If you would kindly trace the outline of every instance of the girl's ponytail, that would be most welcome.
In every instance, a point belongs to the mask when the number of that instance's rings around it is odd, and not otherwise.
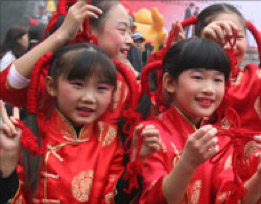
[[[33,70],[31,78],[31,82],[28,90],[27,101],[27,109],[29,114],[24,122],[26,126],[30,129],[34,136],[36,140],[37,146],[41,146],[41,138],[39,129],[39,125],[37,119],[37,115],[39,115],[38,105],[39,95],[42,87],[41,80],[42,77],[45,77],[45,73],[47,73],[48,68],[49,70],[52,54],[53,53],[48,53],[42,57],[36,64]],[[22,162],[24,166],[25,170],[25,182],[24,193],[29,200],[29,195],[33,195],[37,191],[39,178],[40,174],[41,160],[41,155],[37,154],[37,155],[32,156],[29,149],[24,149]],[[40,129],[43,131],[43,128]]]

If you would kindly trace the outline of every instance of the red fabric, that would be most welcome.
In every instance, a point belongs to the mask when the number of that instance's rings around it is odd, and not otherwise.
[[[145,124],[152,124],[159,129],[160,135],[163,142],[162,148],[159,152],[154,154],[147,159],[143,167],[144,189],[140,202],[142,204],[154,204],[158,203],[158,200],[164,200],[164,194],[155,192],[162,192],[162,178],[169,174],[173,167],[175,167],[175,161],[178,162],[178,155],[181,154],[188,136],[195,131],[195,127],[174,108],[170,107],[166,112],[161,115],[159,119],[145,122]],[[230,188],[233,183],[233,173],[230,160],[232,153],[232,147],[220,160],[217,164],[213,164],[208,161],[198,167],[193,176],[187,189],[187,194],[184,198],[183,203],[202,203],[206,204],[219,203],[217,204],[227,203],[229,191],[234,189]],[[226,144],[226,138],[223,138],[218,141],[221,148]]]
[[[21,129],[22,133],[20,137],[20,141],[23,147],[29,150],[30,150],[32,155],[38,154],[42,154],[43,153],[41,149],[40,149],[38,145],[38,141],[37,139],[28,127],[27,127],[19,120],[18,119],[16,123],[13,124],[19,127]]]
[[[123,163],[123,150],[118,140],[117,131],[114,127],[102,122],[94,123],[86,125],[82,130],[78,138],[76,137],[75,130],[59,112],[54,110],[51,117],[46,116],[38,116],[38,120],[40,124],[41,136],[45,151],[42,157],[41,176],[39,180],[39,188],[37,195],[34,199],[40,203],[44,203],[45,198],[47,203],[52,203],[51,200],[62,203],[89,203],[95,204],[100,203],[113,203],[114,188],[117,181],[124,169]],[[23,197],[23,178],[20,174],[20,188],[12,203],[17,203],[19,199]],[[23,172],[20,168],[19,172]],[[48,126],[48,131],[45,130]],[[34,203],[32,200],[30,203]]]

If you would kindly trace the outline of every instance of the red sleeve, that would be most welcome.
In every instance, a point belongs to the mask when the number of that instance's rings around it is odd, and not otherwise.
[[[115,155],[111,164],[110,163],[110,167],[108,175],[108,180],[106,186],[102,203],[105,204],[113,204],[114,202],[114,195],[117,182],[121,175],[124,171],[123,161],[124,155],[124,151],[120,144],[119,147],[115,153]]]
[[[231,87],[229,88],[230,102],[233,107],[240,115],[242,128],[246,128],[252,130],[260,131],[261,123],[261,85],[261,69],[257,67],[257,66],[253,64],[248,64],[244,69],[244,71],[239,72],[236,79],[232,83]]]
[[[7,85],[7,77],[11,67],[11,65],[9,65],[7,69],[6,69],[2,72],[0,72],[0,99],[11,105],[19,107],[24,108],[26,107],[26,103],[27,93],[28,88],[18,89],[9,88]]]
[[[163,187],[162,182],[164,177],[169,173],[171,169],[171,165],[167,165],[170,163],[168,158],[166,154],[161,151],[155,154],[154,154],[148,158],[145,162],[143,166],[142,172],[143,178],[143,191],[140,200],[140,204],[156,204],[160,203],[163,204],[167,203],[167,202],[163,193]]]
[[[163,193],[163,177],[161,177],[154,183],[152,183],[152,185],[150,189],[144,193],[143,193],[141,198],[140,200],[140,204],[146,203],[151,204],[168,204]]]

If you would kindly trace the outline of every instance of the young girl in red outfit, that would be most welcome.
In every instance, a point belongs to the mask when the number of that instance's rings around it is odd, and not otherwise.
[[[7,177],[17,168],[19,179],[19,189],[10,203],[113,203],[115,183],[123,172],[125,167],[123,163],[124,150],[117,133],[117,128],[100,120],[112,103],[112,98],[117,84],[115,67],[105,52],[93,45],[87,44],[73,44],[60,49],[53,57],[51,67],[46,78],[46,86],[48,94],[53,98],[55,106],[41,107],[41,101],[36,104],[35,114],[38,123],[32,123],[33,128],[37,130],[42,150],[37,149],[37,144],[28,145],[30,133],[23,128],[13,119],[8,118],[2,104],[1,109],[3,124],[1,128],[1,162],[0,166],[2,177]],[[25,149],[21,152],[21,145],[42,155],[34,157],[30,156]],[[30,107],[35,106],[33,102]],[[146,134],[150,135],[148,130]]]
[[[249,181],[245,183],[245,187],[248,191],[243,198],[236,195],[242,193],[233,186],[234,176],[231,164],[232,149],[228,150],[219,160],[215,162],[209,159],[218,153],[219,149],[223,149],[228,140],[225,137],[218,140],[217,137],[218,130],[211,125],[201,126],[202,118],[211,116],[221,103],[225,93],[225,83],[228,81],[230,73],[230,63],[228,58],[223,50],[218,44],[206,39],[189,39],[177,43],[168,50],[162,64],[163,70],[162,88],[172,100],[169,108],[160,115],[158,119],[152,119],[144,123],[154,125],[159,132],[162,143],[160,151],[148,157],[143,166],[143,191],[139,202],[143,204],[164,203],[191,203],[195,204],[222,203],[238,203],[240,197],[242,203],[256,203],[261,197],[261,191],[260,187],[261,177],[261,167],[257,171]]]
[[[28,155],[24,153],[24,159],[20,160],[18,168],[20,183],[18,191],[13,199],[13,203],[21,202],[36,203],[104,203],[110,200],[113,193],[113,185],[123,170],[122,161],[123,150],[118,140],[116,128],[100,121],[99,120],[106,111],[112,100],[113,93],[116,87],[116,71],[114,65],[103,51],[94,46],[83,44],[75,44],[70,46],[65,47],[55,54],[52,65],[46,80],[46,86],[48,94],[55,100],[56,107],[48,107],[48,109],[37,111],[36,115],[39,128],[40,138],[43,153],[38,161],[40,169],[34,168],[35,172],[30,174],[28,171],[31,167],[27,166]],[[3,128],[1,139],[12,138],[14,144],[19,143],[18,139],[19,135],[13,138],[11,132]],[[4,142],[0,145],[3,152],[8,152],[9,144]],[[6,172],[2,170],[2,174],[5,176],[11,173],[15,167]],[[4,115],[3,127],[7,124],[11,125]],[[17,150],[16,161],[19,157],[21,151]],[[1,162],[1,169],[6,165]]]
[[[241,128],[250,131],[261,131],[261,116],[260,112],[261,88],[261,68],[254,64],[248,64],[242,69],[240,67],[245,58],[247,47],[246,30],[248,25],[242,14],[233,6],[229,4],[224,3],[222,4],[214,4],[202,10],[198,16],[195,34],[201,37],[211,39],[223,46],[226,51],[230,49],[231,47],[226,41],[227,36],[236,36],[236,40],[234,48],[235,52],[232,58],[234,62],[230,78],[231,84],[227,92],[227,108],[230,107],[234,109],[239,115]],[[241,178],[244,180],[248,179],[251,175],[251,171],[252,167],[248,166],[251,162],[255,166],[257,163],[258,158],[256,158],[254,153],[259,146],[254,143],[252,139],[243,143],[241,148],[244,153],[243,158],[246,167],[241,173]],[[260,136],[254,136],[254,140],[261,141]],[[260,44],[260,39],[256,39]],[[222,120],[226,122],[226,117]],[[260,53],[260,46],[259,51]]]

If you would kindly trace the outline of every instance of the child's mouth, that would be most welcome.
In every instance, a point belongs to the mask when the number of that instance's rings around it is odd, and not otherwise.
[[[87,117],[91,115],[94,111],[94,109],[88,108],[77,108],[77,111],[80,116]]]

